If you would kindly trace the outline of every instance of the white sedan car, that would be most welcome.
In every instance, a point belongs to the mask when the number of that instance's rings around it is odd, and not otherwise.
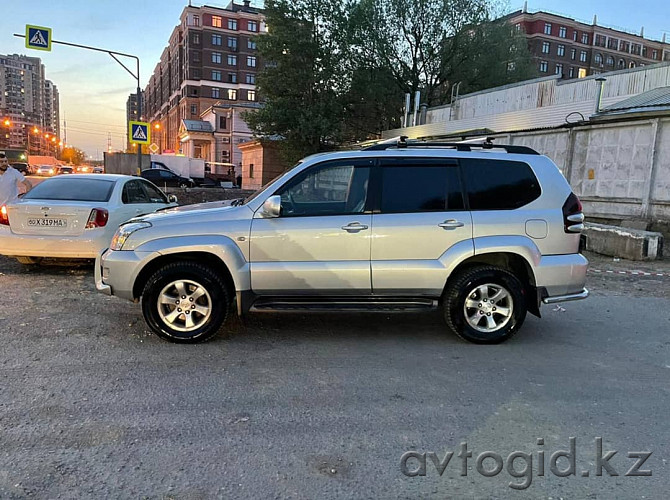
[[[15,257],[23,264],[37,264],[42,257],[57,258],[95,258],[100,251],[108,246],[118,226],[131,218],[176,205],[176,198],[167,196],[153,184],[141,178],[122,175],[98,174],[82,174],[74,176],[59,176],[43,181],[17,201],[0,208],[0,254]]]

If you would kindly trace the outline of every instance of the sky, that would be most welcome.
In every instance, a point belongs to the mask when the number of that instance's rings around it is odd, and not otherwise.
[[[141,62],[140,73],[142,89],[146,85],[174,27],[178,24],[180,13],[189,0],[0,0],[2,19],[0,31],[0,54],[24,54],[41,58],[46,68],[46,76],[56,84],[60,92],[61,135],[64,131],[63,120],[67,125],[67,143],[84,150],[90,156],[100,159],[107,146],[108,133],[111,133],[112,149],[125,148],[126,121],[125,106],[129,94],[135,92],[137,82],[107,54],[54,44],[52,52],[26,50],[24,38],[13,37],[13,33],[24,33],[26,24],[51,27],[53,39],[103,48],[138,55]],[[528,0],[529,10],[547,10],[590,22],[597,13],[599,24],[613,25],[636,31],[645,26],[645,36],[658,39],[667,31],[670,40],[670,11],[667,7],[667,0],[645,0],[635,3],[625,0]],[[504,11],[510,11],[522,8],[523,0],[503,1]],[[226,6],[227,0],[201,2],[193,0],[194,5]],[[260,0],[254,0],[253,5],[260,5]]]

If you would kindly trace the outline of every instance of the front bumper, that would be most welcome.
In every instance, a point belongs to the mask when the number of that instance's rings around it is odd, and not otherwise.
[[[107,295],[112,295],[129,300],[134,301],[135,299],[133,292],[134,284],[140,272],[149,261],[160,254],[156,252],[116,251],[105,249],[96,257],[95,272],[95,280],[97,290]]]

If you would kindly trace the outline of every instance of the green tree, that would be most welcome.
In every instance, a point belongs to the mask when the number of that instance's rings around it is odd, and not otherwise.
[[[73,165],[79,165],[83,163],[85,159],[85,153],[81,150],[77,148],[73,147],[65,147],[61,152],[59,159]]]

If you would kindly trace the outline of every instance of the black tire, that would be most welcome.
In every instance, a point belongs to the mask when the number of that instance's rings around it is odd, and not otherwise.
[[[231,301],[231,293],[220,275],[210,267],[196,262],[186,261],[181,261],[168,264],[158,270],[150,277],[145,286],[142,296],[142,312],[147,323],[154,332],[161,338],[171,342],[192,344],[206,341],[215,336],[226,319]],[[204,322],[196,328],[188,331],[182,331],[177,328],[188,328],[186,321],[186,314],[180,314],[171,325],[162,318],[161,314],[166,315],[166,311],[174,313],[178,306],[164,305],[159,305],[158,301],[165,288],[180,280],[197,284],[206,291],[206,295],[196,300],[196,306],[199,302],[209,303],[210,312],[208,316],[194,312],[192,317]],[[174,299],[181,299],[177,295]]]
[[[41,263],[42,259],[41,257],[19,256],[17,256],[16,259],[18,262],[24,265],[38,265]]]
[[[462,339],[479,344],[496,344],[507,340],[516,334],[522,325],[526,317],[527,307],[522,284],[515,275],[506,270],[491,266],[477,266],[465,270],[453,277],[449,282],[445,290],[443,298],[444,317],[449,328]],[[490,299],[484,300],[478,290],[482,289],[495,292],[501,286],[507,293],[502,304],[498,301],[498,308],[511,309],[509,315],[505,316],[494,308],[495,300],[492,307]],[[492,327],[492,331],[481,331],[477,328],[486,329],[488,324],[487,316],[492,316],[500,326]],[[478,303],[471,308],[466,308],[466,302],[469,298]],[[471,325],[479,318],[478,313],[482,317],[476,327]],[[492,285],[489,289],[486,285]]]

